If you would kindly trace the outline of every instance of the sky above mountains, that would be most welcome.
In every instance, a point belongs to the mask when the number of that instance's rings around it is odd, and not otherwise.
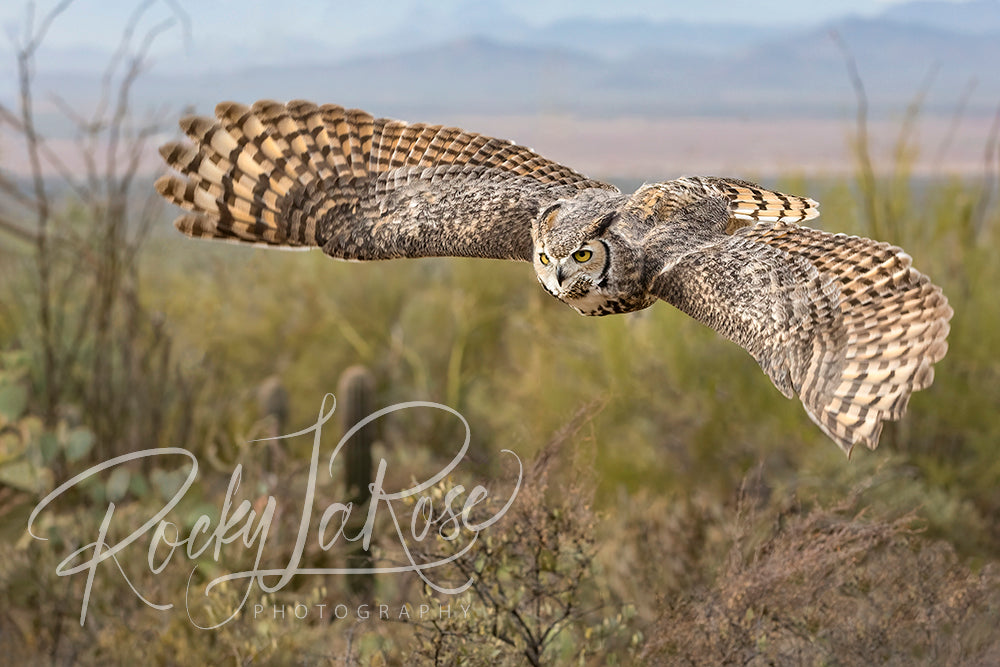
[[[894,113],[927,87],[926,109],[951,114],[958,104],[977,114],[992,116],[1000,91],[995,65],[1000,59],[1000,0],[909,0],[833,0],[822,3],[775,0],[690,3],[629,0],[383,0],[377,2],[307,1],[282,4],[261,0],[74,0],[53,22],[35,59],[40,101],[49,102],[51,92],[71,106],[94,104],[102,75],[129,19],[143,7],[130,47],[132,53],[151,44],[146,71],[136,90],[140,105],[187,104],[209,110],[217,99],[293,98],[342,99],[348,104],[377,106],[386,113],[462,112],[531,113],[541,110],[583,114],[706,114],[838,116],[855,104],[838,41],[851,51],[869,88],[869,100],[880,113]],[[11,0],[0,3],[0,21],[12,39],[0,44],[0,103],[13,104],[17,83],[13,49],[30,5]],[[56,5],[56,0],[40,0],[36,7],[35,26]],[[169,29],[157,32],[164,21],[174,21]]]
[[[158,38],[153,47],[154,55],[175,57],[203,68],[222,69],[238,66],[241,61],[260,62],[346,57],[353,51],[372,53],[372,42],[387,35],[404,35],[415,44],[479,26],[492,31],[533,27],[576,18],[639,19],[654,21],[743,24],[753,27],[811,25],[849,15],[870,16],[900,4],[899,0],[828,0],[818,3],[795,0],[760,0],[751,4],[740,0],[715,0],[711,2],[662,2],[658,0],[543,0],[380,0],[376,2],[317,0],[276,3],[271,0],[157,0],[151,3],[142,21],[139,34],[165,20],[182,18],[177,24],[186,23],[188,30],[173,30]],[[46,65],[87,66],[116,45],[126,23],[139,3],[135,0],[75,0],[50,28],[44,45],[55,62],[40,61]],[[0,47],[0,55],[11,55],[12,44],[23,34],[28,3],[8,0],[0,4],[0,25],[8,39]],[[36,16],[42,17],[57,4],[54,0],[37,1]]]
[[[216,34],[231,34],[236,22],[249,33],[267,32],[276,29],[317,41],[326,41],[341,31],[344,24],[349,25],[353,34],[372,35],[384,32],[386,26],[400,25],[420,15],[461,17],[479,13],[506,14],[533,26],[573,17],[623,18],[627,17],[698,22],[744,22],[756,25],[810,23],[848,14],[871,15],[903,0],[827,0],[821,3],[804,3],[798,0],[761,0],[751,3],[740,0],[715,0],[711,3],[665,2],[658,0],[624,0],[612,3],[605,0],[429,0],[383,0],[368,3],[337,0],[303,0],[282,5],[268,0],[172,0],[161,3],[158,13],[164,16],[172,14],[171,4],[190,15],[196,35],[200,38]],[[117,39],[122,23],[138,4],[135,0],[78,0],[64,13],[65,20],[54,26],[50,34],[51,44],[62,47],[86,45]],[[0,24],[8,34],[23,27],[27,3],[9,0],[0,4]],[[52,0],[40,0],[36,12],[40,17],[57,4]]]
[[[629,145],[628,163],[644,173],[671,173],[675,159],[688,164],[706,154],[777,171],[791,165],[845,165],[845,130],[854,119],[856,100],[838,43],[847,44],[864,80],[873,120],[885,124],[888,147],[900,115],[918,96],[933,131],[921,138],[962,170],[980,168],[983,139],[991,130],[1000,96],[1000,0],[910,0],[833,0],[822,3],[777,0],[686,3],[645,0],[380,0],[376,2],[265,2],[261,0],[151,0],[137,28],[131,47],[145,44],[149,31],[168,18],[178,23],[154,39],[149,66],[134,88],[133,107],[142,111],[188,108],[208,114],[219,100],[308,99],[361,107],[389,117],[462,124],[474,116],[475,129],[527,141],[584,164],[584,157],[571,154],[581,132],[611,146]],[[107,62],[138,0],[76,0],[54,23],[37,55],[36,102],[40,124],[51,137],[69,141],[76,131],[63,109],[94,109]],[[0,25],[11,39],[0,41],[0,103],[14,108],[17,92],[13,47],[23,26],[26,5],[19,0],[0,1]],[[595,153],[594,172],[611,168],[614,154],[586,145],[586,154]],[[37,19],[55,5],[54,0],[38,0]],[[569,120],[587,125],[569,132]],[[666,143],[649,145],[651,133]]]

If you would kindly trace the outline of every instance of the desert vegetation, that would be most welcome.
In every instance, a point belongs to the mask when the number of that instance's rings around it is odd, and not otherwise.
[[[811,423],[797,402],[783,399],[747,354],[664,304],[631,316],[583,319],[539,289],[529,267],[489,261],[429,260],[343,265],[315,253],[287,253],[190,241],[174,234],[139,165],[152,135],[167,130],[179,108],[148,116],[132,112],[128,90],[144,65],[144,47],[163,28],[126,36],[92,116],[69,107],[85,172],[67,170],[37,128],[31,60],[54,13],[26,34],[21,46],[20,106],[0,109],[5,131],[23,139],[32,178],[0,174],[0,649],[11,664],[744,664],[995,664],[1000,662],[1000,462],[1000,369],[995,249],[1000,231],[998,126],[985,137],[982,175],[912,177],[921,97],[902,116],[889,171],[874,169],[865,130],[864,88],[859,76],[855,177],[785,177],[771,186],[817,198],[837,230],[887,239],[905,248],[945,291],[955,309],[949,349],[932,388],[913,396],[906,420],[887,428],[878,451],[855,450],[850,461]],[[217,577],[254,568],[380,568],[446,560],[427,573],[300,574],[269,593],[238,578],[204,590]],[[234,515],[225,498],[245,516],[272,518],[266,540],[240,536],[198,554],[165,544]],[[450,469],[467,433],[460,418],[440,409],[398,410],[361,429],[327,467],[340,436],[374,411],[407,401],[443,403],[466,419],[469,434],[466,454]],[[69,568],[126,539],[175,498],[157,549],[153,529],[92,570],[60,577]],[[373,478],[383,460],[382,490],[408,489],[450,470],[417,494],[370,511]],[[86,477],[33,516],[41,500],[94,465],[144,450],[160,450]],[[315,540],[323,509],[350,502],[341,539]],[[315,425],[328,392],[340,401],[317,446],[311,435],[261,441]],[[314,507],[305,544],[297,543],[306,506]],[[479,533],[469,529],[494,517],[513,498],[509,511]],[[369,530],[369,549],[345,538]],[[461,511],[480,484],[488,495]],[[280,572],[260,579],[275,588]],[[452,517],[434,513],[451,502]]]

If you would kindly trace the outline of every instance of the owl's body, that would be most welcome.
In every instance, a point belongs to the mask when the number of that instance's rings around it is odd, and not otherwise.
[[[180,125],[195,144],[171,143],[160,149],[167,162],[184,176],[165,176],[156,183],[161,195],[190,211],[175,223],[188,236],[281,246],[315,246],[336,259],[377,260],[407,257],[458,256],[531,261],[543,289],[588,316],[632,312],[664,299],[747,349],[786,397],[798,394],[811,418],[848,453],[858,441],[875,448],[883,420],[901,418],[911,392],[931,384],[934,364],[944,356],[951,310],[939,288],[910,266],[910,258],[898,248],[864,238],[830,234],[796,224],[819,215],[816,203],[734,179],[691,177],[644,186],[629,196],[512,143],[452,128],[379,119],[361,111],[300,102],[259,102],[250,108],[228,102],[216,108],[217,119],[186,117]]]

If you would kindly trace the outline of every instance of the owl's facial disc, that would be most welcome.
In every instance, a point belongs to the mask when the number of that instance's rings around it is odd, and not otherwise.
[[[544,246],[537,249],[534,261],[536,272],[542,285],[553,295],[568,302],[575,298],[583,297],[602,281],[608,266],[608,249],[602,241],[594,240],[584,242],[568,254],[561,256],[551,252]]]

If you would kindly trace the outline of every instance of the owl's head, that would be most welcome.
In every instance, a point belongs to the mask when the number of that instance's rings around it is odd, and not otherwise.
[[[582,197],[554,202],[541,210],[532,228],[534,247],[533,264],[540,282],[548,292],[584,313],[593,314],[607,298],[607,282],[610,276],[615,244],[608,232],[619,216],[620,202],[605,196],[597,198]]]

